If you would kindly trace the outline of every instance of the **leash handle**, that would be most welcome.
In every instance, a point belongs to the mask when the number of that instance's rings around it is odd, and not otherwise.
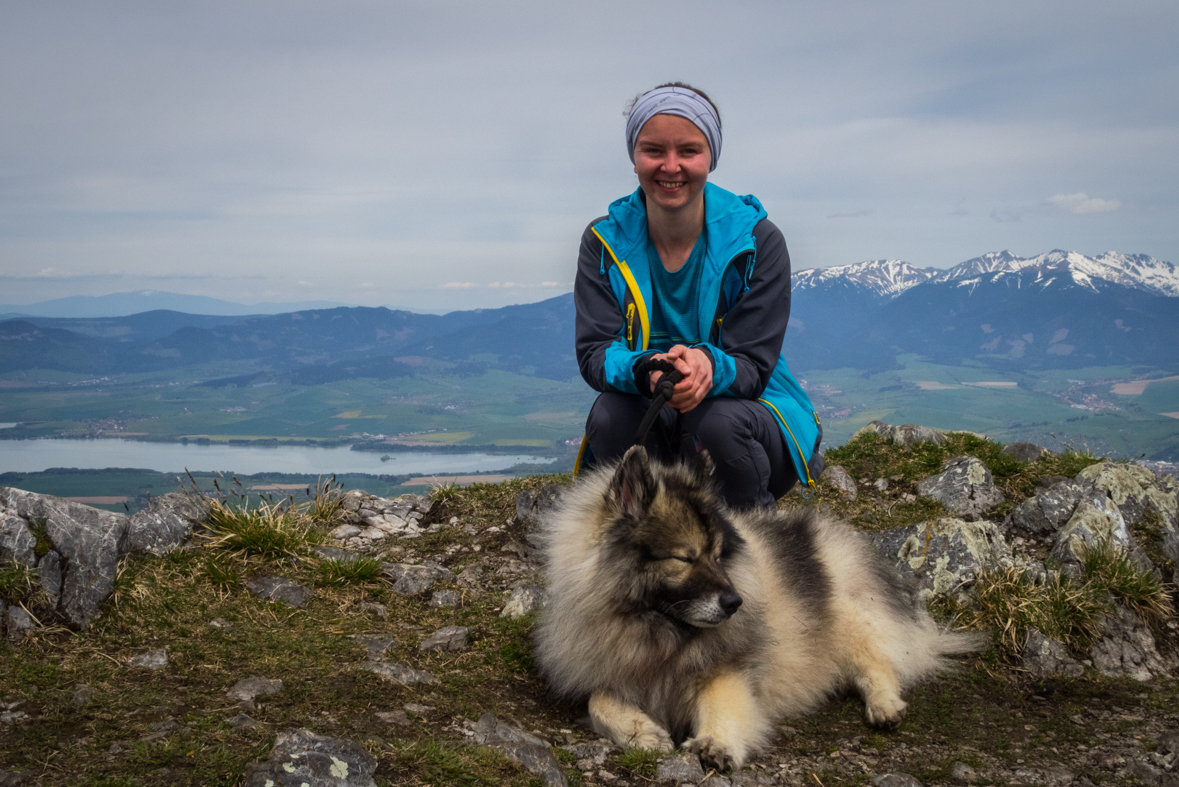
[[[641,422],[636,434],[634,445],[644,445],[647,436],[662,407],[674,394],[674,388],[683,378],[683,374],[669,361],[648,356],[637,363],[634,369],[635,379],[641,393],[646,388],[650,388],[650,374],[655,371],[664,372],[655,386],[651,403]]]

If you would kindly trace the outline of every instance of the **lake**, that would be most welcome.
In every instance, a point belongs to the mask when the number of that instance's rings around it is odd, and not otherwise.
[[[348,447],[319,447],[303,444],[266,447],[145,442],[119,439],[37,439],[33,440],[0,440],[0,472],[38,472],[54,467],[86,469],[102,469],[111,467],[138,468],[178,474],[185,469],[204,472],[218,471],[251,474],[267,472],[319,475],[338,473],[403,474],[453,474],[500,470],[522,462],[546,464],[556,460],[546,457],[473,453],[389,452],[390,460],[382,462],[380,452],[353,451]]]

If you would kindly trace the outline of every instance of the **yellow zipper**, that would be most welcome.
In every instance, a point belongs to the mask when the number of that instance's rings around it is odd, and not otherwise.
[[[640,325],[641,337],[641,349],[646,350],[648,346],[650,330],[648,314],[643,296],[633,275],[625,261],[619,260],[609,245],[595,228],[590,228],[602,243],[604,248],[608,251],[623,276],[634,299],[634,304],[637,308]],[[631,349],[638,349],[633,346],[633,340],[628,332],[628,339],[632,345]]]
[[[636,309],[635,304],[633,302],[627,305],[627,315],[626,319],[627,323],[627,342],[631,350],[634,350],[633,331],[633,324],[635,311]]]
[[[802,460],[803,465],[807,476],[807,486],[813,491],[817,491],[817,486],[810,474],[807,459],[788,424],[778,409],[772,403],[765,399],[759,398],[758,401],[764,404],[773,410],[779,420],[790,435]],[[818,423],[817,412],[815,416]]]

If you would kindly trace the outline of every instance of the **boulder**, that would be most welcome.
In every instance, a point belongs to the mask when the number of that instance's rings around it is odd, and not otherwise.
[[[60,554],[53,550],[49,550],[40,560],[37,565],[41,587],[51,607],[56,608],[60,605],[62,591],[62,566]]]
[[[515,726],[505,723],[489,713],[484,713],[480,720],[472,726],[473,736],[476,742],[499,751],[511,759],[517,761],[532,775],[541,779],[546,787],[567,787],[568,782],[564,770],[549,749],[547,742]]]
[[[12,513],[27,524],[34,521],[42,523],[51,548],[57,552],[66,568],[61,580],[60,599],[56,609],[79,629],[85,629],[93,619],[99,616],[100,607],[113,591],[118,559],[125,553],[124,544],[128,526],[128,517],[53,497],[0,486],[0,503],[11,517]],[[17,535],[17,543],[26,543]]]
[[[34,624],[32,616],[24,608],[14,605],[9,605],[5,611],[0,604],[0,611],[4,612],[3,627],[9,639],[15,641],[22,639],[32,630]]]
[[[13,562],[32,567],[36,564],[37,559],[35,554],[36,538],[28,526],[28,522],[14,513],[10,514],[0,507],[0,563],[7,562]],[[3,506],[3,499],[0,495],[0,506]],[[0,494],[4,491],[0,487]]]
[[[245,772],[244,787],[274,787],[278,785],[300,785],[304,787],[377,787],[373,778],[378,762],[360,745],[350,740],[320,736],[307,729],[288,729],[278,735],[267,762],[248,765]]]
[[[900,445],[906,450],[916,443],[927,441],[942,445],[946,440],[943,431],[931,427],[909,424],[898,426],[892,426],[878,420],[874,420],[856,432],[853,438],[864,433],[875,433],[886,439]]]
[[[567,488],[551,484],[536,490],[527,490],[519,493],[516,498],[516,520],[525,526],[535,527],[548,515],[557,508]]]
[[[1137,524],[1146,510],[1153,509],[1159,514],[1165,524],[1173,528],[1179,523],[1179,496],[1173,479],[1159,478],[1149,470],[1136,464],[1105,461],[1088,466],[1078,474],[1077,481],[1090,481],[1095,490],[1106,495],[1118,509],[1128,524]]]
[[[1140,681],[1148,681],[1156,677],[1169,675],[1176,668],[1175,657],[1163,658],[1157,649],[1153,635],[1144,622],[1133,613],[1121,605],[1117,605],[1113,614],[1105,616],[1101,622],[1102,637],[1094,646],[1090,654],[1094,667],[1106,676],[1115,677],[1127,676]]]
[[[1034,462],[1053,453],[1045,448],[1036,444],[1027,442],[1017,442],[1006,445],[1000,452],[1004,455],[1012,456],[1020,461],[1025,462]]]
[[[203,496],[178,492],[174,492],[151,498],[146,507],[129,518],[125,551],[145,551],[159,556],[186,542],[192,535],[194,523],[204,521],[209,514],[209,503]]]
[[[824,470],[819,480],[828,484],[837,490],[842,497],[849,500],[855,500],[858,494],[855,482],[843,467],[836,465],[829,465]]]
[[[1049,535],[1055,533],[1068,522],[1080,501],[1092,487],[1068,480],[1053,485],[1021,503],[1011,514],[1011,521],[1013,525],[1031,533],[1039,535]]]
[[[997,526],[987,521],[968,522],[958,518],[943,518],[936,521],[890,530],[872,537],[877,549],[890,563],[894,563],[902,576],[923,598],[933,595],[960,594],[962,590],[971,584],[982,569],[993,566],[1010,564],[1011,552]]]
[[[1101,494],[1094,494],[1081,501],[1068,521],[1058,534],[1050,555],[1071,575],[1077,577],[1085,550],[1106,542],[1127,553],[1141,566],[1150,570],[1154,567],[1136,541],[1119,510],[1111,499]]]
[[[258,696],[275,694],[282,690],[283,682],[279,679],[269,679],[256,676],[251,676],[234,684],[226,693],[229,698],[252,707],[254,698]]]
[[[981,460],[971,456],[960,456],[948,460],[943,466],[943,473],[922,480],[917,487],[918,494],[938,500],[951,512],[967,520],[977,520],[986,511],[1004,501],[1004,495],[994,484],[991,472]]]
[[[1047,637],[1037,629],[1031,628],[1029,632],[1023,655],[1023,666],[1034,678],[1041,679],[1056,675],[1067,675],[1071,677],[1080,677],[1084,671],[1083,666],[1070,656],[1066,648],[1060,643]]]

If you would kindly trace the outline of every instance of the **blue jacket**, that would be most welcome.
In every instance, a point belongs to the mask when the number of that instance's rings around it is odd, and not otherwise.
[[[799,478],[812,489],[823,464],[818,449],[822,434],[821,425],[808,396],[793,377],[781,352],[790,308],[790,263],[784,240],[755,196],[738,196],[708,182],[704,192],[707,242],[699,288],[699,336],[708,338],[697,345],[711,357],[714,368],[711,395],[757,399],[771,411],[782,430]],[[632,367],[649,353],[651,281],[647,258],[647,221],[645,204],[641,189],[611,204],[608,215],[590,224],[583,237],[575,286],[577,359],[584,379],[596,390],[638,393]]]

